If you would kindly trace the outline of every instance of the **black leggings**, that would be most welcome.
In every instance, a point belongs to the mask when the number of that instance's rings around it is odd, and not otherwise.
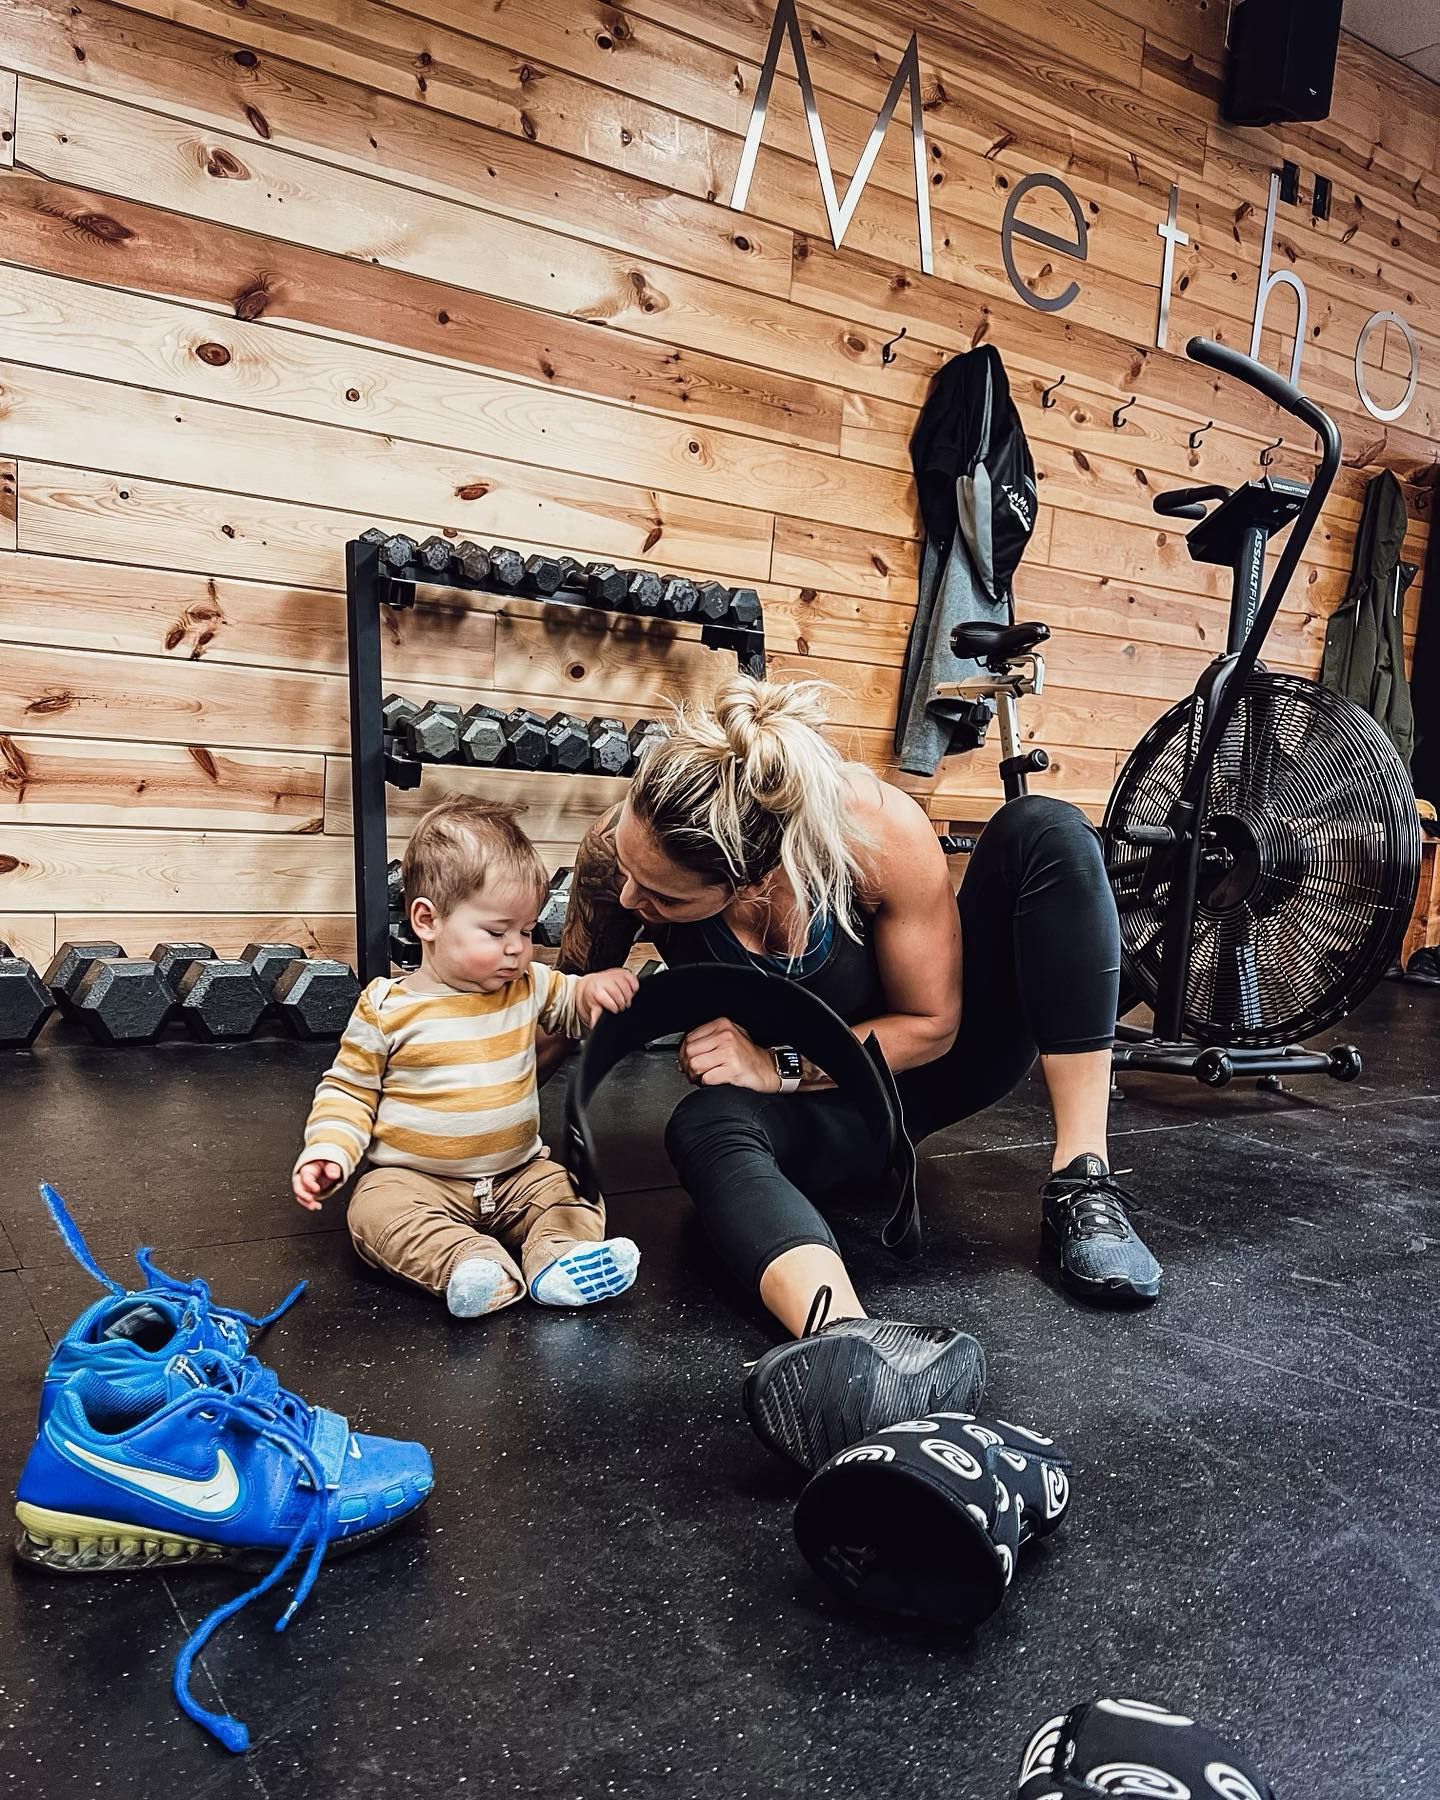
[[[1077,808],[1045,796],[1027,796],[1004,805],[981,834],[957,899],[962,932],[963,1002],[958,1038],[943,1057],[898,1076],[907,1127],[913,1142],[991,1105],[1015,1088],[1039,1054],[1075,1054],[1111,1047],[1119,986],[1119,924],[1097,834]],[[679,1104],[666,1127],[666,1147],[722,1261],[735,1278],[755,1288],[772,1260],[798,1245],[837,1245],[813,1200],[881,1177],[883,1153],[850,1103],[836,1091],[775,1097],[725,1086],[698,1089]]]

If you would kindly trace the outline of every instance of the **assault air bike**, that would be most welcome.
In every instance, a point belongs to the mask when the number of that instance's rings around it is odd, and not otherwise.
[[[1185,539],[1192,560],[1229,567],[1232,579],[1227,645],[1186,698],[1160,717],[1130,754],[1110,795],[1101,830],[1120,918],[1126,1007],[1142,1000],[1152,1009],[1153,1027],[1119,1026],[1114,1067],[1193,1077],[1217,1088],[1244,1074],[1276,1086],[1283,1075],[1322,1074],[1352,1081],[1362,1068],[1355,1046],[1298,1047],[1349,1013],[1374,987],[1398,952],[1414,905],[1421,859],[1421,829],[1407,769],[1380,725],[1361,708],[1309,680],[1265,668],[1259,655],[1339,468],[1342,442],[1334,422],[1292,384],[1247,356],[1197,337],[1186,346],[1189,358],[1252,387],[1315,431],[1322,455],[1311,484],[1270,476],[1232,488],[1211,484],[1161,493],[1153,503],[1158,514],[1197,521]],[[1020,749],[1016,702],[1042,689],[1044,624],[976,622],[953,630],[953,653],[982,663],[984,672],[939,690],[943,695],[994,700],[1002,739],[1001,781],[1007,801],[1027,791],[1027,775],[1049,764],[1043,749]],[[1263,578],[1268,541],[1289,531],[1267,586]]]

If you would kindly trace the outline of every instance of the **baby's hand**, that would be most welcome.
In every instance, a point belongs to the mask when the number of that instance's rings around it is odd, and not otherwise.
[[[615,968],[601,971],[582,977],[579,984],[578,1007],[585,1029],[591,1029],[602,1012],[619,1012],[627,1009],[638,990],[638,978],[625,968]]]
[[[297,1202],[308,1210],[320,1210],[322,1201],[342,1181],[343,1171],[340,1165],[332,1161],[321,1159],[303,1163],[297,1167],[292,1178],[292,1191]]]

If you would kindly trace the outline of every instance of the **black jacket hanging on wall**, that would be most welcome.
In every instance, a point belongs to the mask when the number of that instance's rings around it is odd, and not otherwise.
[[[910,449],[926,536],[915,617],[907,645],[895,739],[901,767],[909,773],[933,774],[942,756],[978,747],[995,709],[989,701],[931,700],[936,686],[974,674],[979,665],[949,652],[950,632],[955,625],[974,618],[1010,622],[1012,579],[1036,523],[1038,500],[1032,459],[998,351],[987,345],[952,359],[939,371],[912,435]]]
[[[1321,684],[1360,705],[1384,727],[1403,759],[1410,762],[1414,734],[1411,696],[1404,669],[1403,615],[1405,594],[1416,573],[1416,566],[1399,560],[1408,520],[1402,489],[1394,474],[1386,469],[1367,483],[1350,581],[1345,597],[1327,625]]]
[[[1425,572],[1412,668],[1411,691],[1414,720],[1414,742],[1412,776],[1416,795],[1440,808],[1440,529],[1432,518],[1425,563]]]

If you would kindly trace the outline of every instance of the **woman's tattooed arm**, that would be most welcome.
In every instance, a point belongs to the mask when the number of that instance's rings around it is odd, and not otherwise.
[[[621,879],[615,855],[614,834],[620,808],[614,807],[591,826],[578,848],[558,962],[562,972],[585,973],[623,965],[638,934],[639,920],[620,904]]]

